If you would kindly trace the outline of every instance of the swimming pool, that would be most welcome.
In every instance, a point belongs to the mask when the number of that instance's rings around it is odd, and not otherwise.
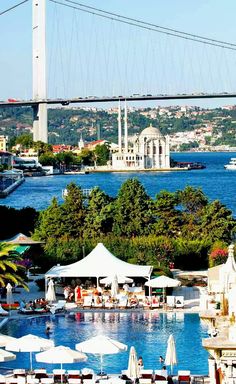
[[[81,312],[76,314],[56,315],[52,315],[44,317],[27,317],[20,319],[12,319],[1,328],[1,332],[16,337],[20,337],[29,333],[38,335],[45,338],[45,328],[49,325],[52,331],[49,337],[54,340],[55,345],[62,345],[75,348],[75,344],[99,334],[104,334],[123,343],[127,344],[128,348],[127,352],[123,352],[115,355],[106,355],[104,358],[104,368],[106,372],[113,373],[120,373],[121,369],[127,369],[129,349],[132,345],[136,348],[137,354],[143,356],[144,366],[145,369],[160,369],[159,356],[165,356],[168,337],[172,333],[175,339],[176,345],[178,364],[174,369],[174,373],[179,369],[190,369],[192,374],[208,374],[208,354],[203,348],[201,339],[207,336],[207,328],[200,320],[198,314],[143,312]],[[64,366],[67,369],[81,369],[85,367],[93,368],[96,373],[99,369],[99,357],[89,354],[88,359],[86,363],[68,364]],[[29,367],[29,353],[18,353],[15,361],[0,364],[10,368]],[[60,366],[57,365],[43,364],[49,371]],[[42,363],[37,363],[33,358],[33,368],[42,368]]]

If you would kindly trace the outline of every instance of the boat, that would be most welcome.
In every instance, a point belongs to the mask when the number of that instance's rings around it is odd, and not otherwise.
[[[228,164],[224,165],[224,168],[230,170],[236,170],[236,158],[231,158]]]
[[[68,170],[69,171],[64,171],[64,175],[82,175],[89,174],[89,171],[82,171]]]
[[[206,168],[206,165],[200,162],[176,162],[176,166],[180,168],[185,168],[189,170],[193,170],[204,169]]]

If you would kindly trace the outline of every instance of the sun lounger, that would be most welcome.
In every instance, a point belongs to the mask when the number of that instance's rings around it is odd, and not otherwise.
[[[13,377],[7,377],[6,380],[6,384],[18,384],[18,379],[19,378],[15,377],[11,376]]]
[[[151,384],[153,379],[153,370],[143,369],[141,371],[140,369],[140,374],[139,383],[142,384]]]
[[[175,297],[176,301],[175,299],[176,303],[176,308],[183,308],[184,306],[184,296],[177,296]]]
[[[39,379],[30,377],[26,379],[26,384],[39,384]]]
[[[58,312],[63,312],[65,309],[66,300],[58,300],[58,302],[54,304],[52,304],[49,308],[50,312],[53,314],[57,313]]]
[[[94,304],[93,297],[91,296],[86,296],[84,297],[83,308],[92,308]]]
[[[176,303],[175,296],[166,296],[166,302],[167,308],[171,309],[175,308]]]
[[[120,309],[124,309],[127,308],[128,304],[128,297],[125,295],[121,296],[119,298],[118,306]]]
[[[8,316],[9,314],[9,312],[3,309],[0,303],[0,316]]]
[[[54,383],[63,382],[67,381],[66,380],[66,375],[65,377],[66,370],[64,369],[53,369],[53,377]]]
[[[151,301],[151,307],[152,309],[159,308],[160,306],[160,302],[158,297],[154,296],[152,296]]]
[[[154,372],[153,379],[154,383],[157,384],[164,384],[168,382],[167,379],[167,373],[165,374],[164,375],[163,370],[155,370]]]
[[[79,378],[68,378],[68,384],[81,384],[82,380]]]
[[[190,370],[180,370],[182,371],[178,371],[178,384],[183,384],[190,383],[191,381]]]
[[[42,378],[40,381],[41,384],[54,384],[54,379],[52,378]]]
[[[35,376],[35,378],[40,380],[44,378],[48,378],[48,375],[46,369],[42,368],[43,369],[36,369],[34,370]]]
[[[82,375],[81,376],[81,371],[79,370],[69,370],[68,369],[67,374],[68,379],[81,379]]]
[[[6,377],[4,375],[0,375],[0,384],[5,384],[6,382]]]

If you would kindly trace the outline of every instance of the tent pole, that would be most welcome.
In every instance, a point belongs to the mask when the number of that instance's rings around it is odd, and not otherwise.
[[[47,277],[45,277],[45,298],[46,300],[47,286]]]
[[[98,284],[99,280],[99,277],[98,276],[96,277],[97,281],[97,289],[99,286],[99,282]]]

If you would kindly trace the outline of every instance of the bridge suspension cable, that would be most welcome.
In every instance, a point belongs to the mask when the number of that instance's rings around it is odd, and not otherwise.
[[[140,20],[127,17],[114,13],[106,11],[100,9],[85,5],[75,1],[69,0],[64,0],[64,2],[57,0],[48,0],[53,3],[87,13],[89,13],[96,16],[126,24],[140,28],[175,37],[196,42],[203,44],[209,45],[231,50],[236,50],[236,44],[218,40],[197,35],[157,25]]]
[[[14,9],[25,3],[29,1],[30,0],[24,0],[19,3],[5,10],[0,12],[0,16],[1,16],[6,13],[13,10]]]

